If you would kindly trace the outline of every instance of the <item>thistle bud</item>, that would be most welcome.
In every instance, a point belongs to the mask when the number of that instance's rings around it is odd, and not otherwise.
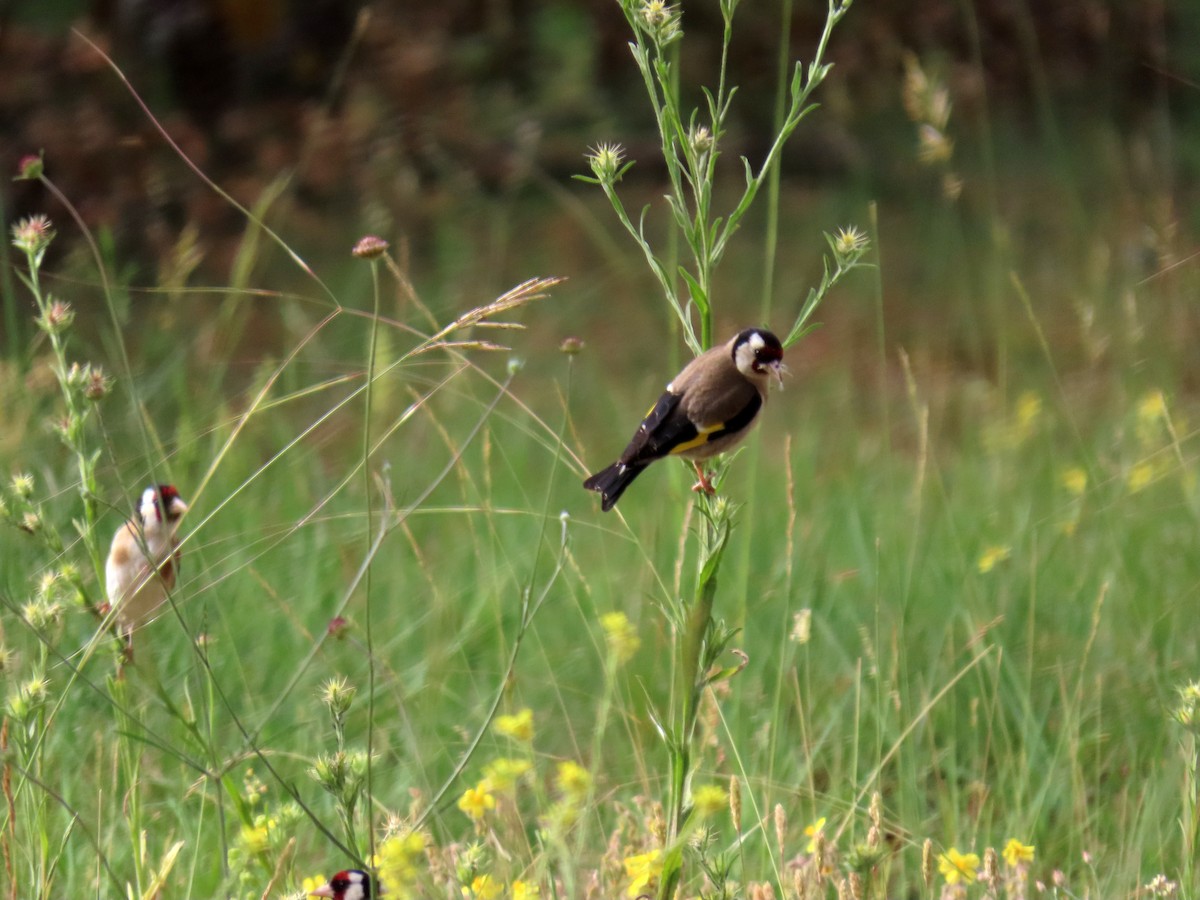
[[[384,254],[389,248],[388,242],[380,237],[372,235],[368,235],[363,237],[356,243],[351,252],[354,257],[361,259],[374,259]]]

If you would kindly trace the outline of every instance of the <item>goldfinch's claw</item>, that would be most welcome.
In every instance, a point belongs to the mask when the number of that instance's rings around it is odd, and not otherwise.
[[[705,493],[709,495],[715,495],[716,490],[706,476],[699,464],[693,464],[697,474],[698,480],[696,484],[692,486],[692,491],[696,493]]]

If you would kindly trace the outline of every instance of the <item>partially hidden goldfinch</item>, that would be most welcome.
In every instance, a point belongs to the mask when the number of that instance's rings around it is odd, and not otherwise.
[[[649,411],[618,461],[583,481],[584,487],[602,494],[601,510],[608,511],[613,507],[631,482],[651,463],[671,455],[691,460],[699,477],[698,489],[713,491],[699,463],[733,447],[749,433],[766,399],[772,377],[782,386],[783,346],[775,334],[763,329],[751,328],[741,331],[722,346],[715,347],[696,357],[673,379],[655,405]]]
[[[330,900],[372,900],[371,880],[368,874],[360,870],[351,870],[340,871],[325,885],[310,893],[312,897],[330,898]]]
[[[148,622],[174,588],[178,574],[180,554],[177,548],[176,532],[181,518],[188,508],[173,485],[152,485],[143,492],[135,519],[123,523],[114,536],[106,565],[106,588],[109,605],[114,609],[121,632],[128,637],[134,629]]]

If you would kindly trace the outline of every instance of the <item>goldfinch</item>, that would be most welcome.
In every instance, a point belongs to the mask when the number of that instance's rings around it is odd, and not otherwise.
[[[612,509],[630,483],[650,464],[669,455],[692,460],[700,480],[695,489],[713,491],[698,462],[733,448],[751,430],[766,399],[772,377],[782,386],[783,348],[778,338],[766,329],[750,328],[740,332],[724,344],[695,357],[668,385],[665,392],[647,414],[618,461],[588,478],[582,485],[601,494],[603,512]]]
[[[106,565],[106,585],[108,602],[115,611],[120,630],[127,638],[137,626],[145,624],[166,599],[176,582],[180,558],[177,548],[176,532],[181,518],[188,508],[173,485],[152,485],[143,491],[136,518],[123,524],[114,536]]]
[[[310,893],[314,897],[331,898],[331,900],[371,900],[371,880],[368,874],[360,870],[345,870],[334,875],[327,884]]]

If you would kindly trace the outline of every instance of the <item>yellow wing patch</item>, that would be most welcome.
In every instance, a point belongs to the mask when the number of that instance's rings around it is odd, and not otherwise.
[[[725,423],[718,423],[713,425],[700,428],[696,437],[688,441],[680,443],[669,451],[669,455],[679,454],[701,446],[707,443],[711,434],[723,428]]]

